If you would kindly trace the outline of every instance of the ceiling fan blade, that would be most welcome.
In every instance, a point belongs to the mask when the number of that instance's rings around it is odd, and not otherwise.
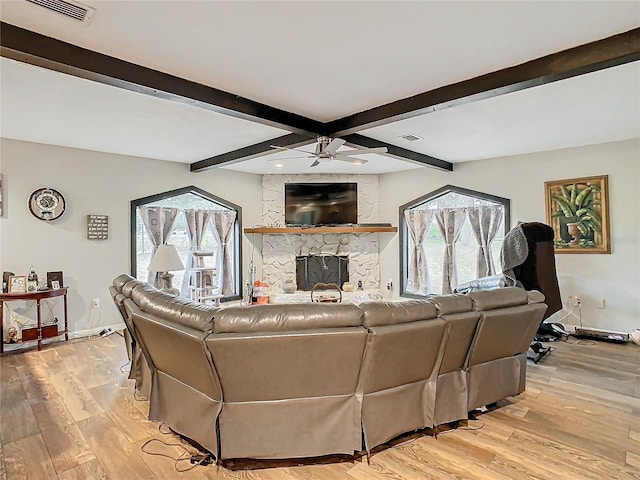
[[[290,148],[282,147],[271,145],[270,147],[274,149],[285,151],[294,151],[308,154],[312,154],[312,152],[301,150],[302,149]]]
[[[370,154],[387,153],[388,150],[387,147],[377,147],[375,148],[358,149],[339,152],[336,153],[337,156],[347,156],[352,155],[352,156],[364,154]]]
[[[310,167],[314,167],[318,165],[320,164],[318,163],[320,163],[318,159],[316,159],[310,166]]]
[[[328,144],[323,153],[334,154],[335,154],[338,149],[346,143],[346,140],[338,138],[335,138]]]
[[[289,157],[274,159],[269,159],[268,162],[278,162],[287,160],[309,158],[316,158],[316,156],[314,155],[306,155],[308,156]]]
[[[358,158],[354,158],[345,156],[336,156],[331,160],[335,160],[348,162],[360,165],[365,164],[369,161],[367,160]]]

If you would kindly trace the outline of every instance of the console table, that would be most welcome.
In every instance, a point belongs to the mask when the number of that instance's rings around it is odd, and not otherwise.
[[[19,300],[28,301],[35,301],[37,305],[37,349],[42,350],[42,338],[48,338],[64,335],[66,342],[69,338],[68,333],[67,310],[67,293],[68,287],[64,287],[59,289],[53,289],[27,293],[4,293],[0,294],[0,334],[3,338],[0,338],[0,354],[4,352],[4,324],[3,320],[4,312],[4,302]],[[43,337],[43,331],[41,321],[41,300],[63,296],[64,312],[64,330],[56,335],[47,334]]]

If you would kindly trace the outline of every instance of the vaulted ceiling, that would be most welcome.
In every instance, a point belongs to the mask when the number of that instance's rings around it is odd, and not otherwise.
[[[1,75],[0,133],[2,137],[190,164],[193,172],[222,168],[258,173],[381,173],[427,166],[450,170],[459,162],[616,141],[640,137],[640,2],[332,2],[84,1],[96,11],[90,22],[79,22],[25,0],[0,1]],[[346,149],[386,146],[389,153],[364,155],[365,166],[332,160],[310,169],[313,159],[297,158],[304,153],[276,151],[272,145],[313,151],[318,133],[347,140]],[[414,142],[401,138],[408,133],[418,137]]]

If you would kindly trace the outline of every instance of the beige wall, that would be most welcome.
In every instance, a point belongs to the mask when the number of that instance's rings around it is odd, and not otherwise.
[[[431,169],[425,169],[382,175],[380,179],[380,213],[380,219],[398,225],[398,207],[433,190],[449,184],[497,195],[511,199],[511,220],[513,226],[518,221],[545,221],[544,181],[605,174],[609,176],[612,254],[556,254],[557,268],[563,302],[567,303],[569,295],[579,295],[583,302],[582,317],[585,326],[597,328],[627,331],[640,327],[640,217],[637,212],[640,201],[640,140],[627,141],[503,158],[457,164],[452,174]],[[398,236],[394,236],[384,245],[381,255],[381,278],[392,278],[398,287]],[[567,323],[575,323],[578,318],[573,318]],[[606,308],[600,308],[604,299]]]
[[[262,225],[262,176],[220,170],[191,174],[187,165],[2,139],[0,146],[5,212],[0,222],[0,269],[26,273],[32,263],[42,275],[50,270],[63,270],[70,289],[71,331],[81,332],[121,323],[108,295],[107,286],[115,275],[129,271],[129,202],[133,199],[189,185],[195,185],[243,207],[243,226]],[[398,206],[446,184],[450,184],[511,198],[511,221],[545,221],[543,183],[548,180],[609,174],[612,247],[612,255],[557,255],[557,264],[563,300],[574,294],[580,295],[584,301],[583,318],[585,326],[628,331],[640,327],[640,216],[637,212],[640,196],[640,140],[459,164],[451,174],[429,168],[379,176],[380,219],[398,226]],[[26,205],[28,194],[42,186],[57,188],[67,197],[69,209],[59,221],[48,224],[31,217]],[[381,283],[393,278],[395,294],[398,286],[398,234],[380,234]],[[105,241],[86,241],[86,214],[109,214],[109,239]],[[245,237],[243,247],[243,272],[245,276],[251,249]],[[100,298],[101,307],[98,311],[90,309],[92,298]],[[599,308],[604,298],[606,309]]]
[[[108,292],[108,286],[116,275],[129,272],[129,212],[131,200],[173,189],[194,185],[243,207],[243,225],[253,225],[262,222],[262,197],[261,176],[222,170],[214,170],[196,174],[190,173],[188,165],[3,139],[0,145],[2,159],[1,170],[4,185],[5,215],[0,221],[0,269],[26,274],[29,266],[34,264],[39,274],[46,275],[46,271],[63,270],[66,284],[70,287],[69,298],[70,329],[76,333],[121,323]],[[46,223],[32,216],[27,209],[27,198],[33,190],[46,186],[55,188],[65,196],[68,206],[64,215],[58,221]],[[86,214],[103,214],[109,216],[109,240],[86,240]],[[245,240],[243,244],[244,265],[248,264],[249,247]],[[99,298],[101,306],[100,310],[91,310],[92,298]]]

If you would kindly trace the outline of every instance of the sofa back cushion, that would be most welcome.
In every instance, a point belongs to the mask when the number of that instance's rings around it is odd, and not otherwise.
[[[521,288],[515,287],[504,287],[496,289],[469,293],[468,296],[473,302],[473,308],[478,311],[483,311],[510,307],[520,305],[524,305],[528,303],[528,298],[527,291]]]
[[[368,354],[365,376],[364,390],[365,394],[375,392],[413,383],[430,378],[436,366],[439,351],[445,329],[445,322],[439,318],[396,325],[369,327],[371,345]]]
[[[183,298],[174,296],[156,289],[148,284],[138,284],[132,291],[132,299],[138,304],[142,311],[146,312],[173,323],[204,332],[213,332],[213,320],[214,316],[220,309],[212,306],[199,303]]]
[[[321,329],[302,329],[297,331],[275,332],[276,327],[284,324],[267,322],[274,330],[255,333],[218,333],[210,335],[205,342],[211,354],[223,389],[225,402],[239,402],[262,401],[354,394],[356,390],[366,339],[366,331],[361,327],[341,327]],[[237,325],[241,329],[250,325],[243,323],[230,323],[226,321],[225,326]],[[250,318],[261,318],[255,311]],[[293,309],[294,322],[301,321],[294,318],[298,311]],[[268,317],[273,318],[273,311]]]
[[[363,326],[370,327],[401,324],[431,319],[437,316],[435,305],[426,300],[414,300],[403,302],[365,302],[359,305],[363,312]]]
[[[432,303],[436,306],[439,316],[450,314],[463,313],[473,310],[473,304],[471,299],[468,295],[458,294],[451,294],[447,295],[435,295],[428,298],[428,301]]]
[[[166,320],[143,310],[133,311],[132,317],[135,328],[152,363],[156,369],[205,394],[210,398],[220,400],[221,394],[204,342],[207,333],[200,330],[195,329]]]
[[[526,351],[541,321],[547,306],[542,303],[527,305],[522,305],[496,309],[480,312],[481,316],[479,327],[472,348],[469,365],[475,365],[506,357],[513,356]]]
[[[229,307],[221,310],[216,314],[215,333],[243,333],[296,331],[329,328],[339,328],[360,326],[362,321],[362,312],[357,306],[350,304],[314,303],[306,304],[278,304]]]
[[[475,334],[480,316],[479,312],[464,312],[441,315],[440,317],[450,325],[450,331],[444,354],[443,360],[440,369],[440,374],[442,374],[465,369],[467,357]]]
[[[121,274],[116,277],[113,281],[113,285],[116,289],[118,292],[122,292],[122,289],[125,284],[131,281],[136,280],[135,278],[127,274]]]

